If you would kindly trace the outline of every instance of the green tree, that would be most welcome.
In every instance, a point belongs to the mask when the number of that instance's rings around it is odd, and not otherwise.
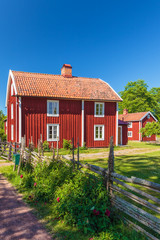
[[[158,122],[150,122],[152,123],[147,123],[143,129],[142,127],[140,131],[142,134],[142,136],[147,136],[156,135],[160,134],[160,123]]]
[[[123,100],[123,102],[119,103],[119,107],[120,113],[123,113],[123,109],[127,108],[129,113],[142,112],[150,111],[157,117],[158,117],[157,114],[159,111],[158,109],[160,109],[155,96],[154,95],[151,91],[148,91],[148,86],[145,82],[144,80],[139,80],[132,82],[128,82],[128,83],[125,87],[124,91],[121,91],[120,94]]]
[[[150,91],[150,93],[154,99],[154,100],[156,103],[156,105],[154,107],[153,111],[152,111],[155,116],[156,116],[159,121],[160,119],[160,88],[152,88]]]
[[[0,110],[0,137],[2,140],[3,141],[7,140],[6,139],[6,137],[4,129],[4,119],[6,118],[5,115],[4,115],[2,110]]]

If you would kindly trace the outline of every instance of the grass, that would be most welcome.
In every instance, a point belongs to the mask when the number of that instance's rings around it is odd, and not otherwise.
[[[152,149],[160,149],[160,144],[155,143],[143,142],[130,141],[129,140],[128,145],[124,146],[115,146],[115,151],[117,150],[132,149],[137,148],[141,149],[139,148]],[[109,148],[92,148],[84,149],[80,148],[80,154],[83,153],[89,154],[90,153],[96,153],[105,152],[109,152]],[[59,150],[59,155],[68,155],[72,154],[72,152],[71,150],[67,150],[62,148],[60,149]],[[53,154],[50,152],[45,152],[44,154],[47,156],[51,156]],[[77,149],[75,149],[75,154],[77,154]],[[55,148],[55,155],[57,151],[56,150]]]

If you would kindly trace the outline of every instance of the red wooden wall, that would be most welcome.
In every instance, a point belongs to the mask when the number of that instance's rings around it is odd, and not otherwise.
[[[116,103],[114,102],[105,102],[105,116],[103,117],[94,117],[94,102],[89,101],[85,101],[84,104],[84,141],[85,141],[87,146],[90,147],[105,147],[109,146],[109,141],[111,136],[115,137],[114,138],[114,142],[116,145]],[[96,125],[97,124],[103,124],[104,126],[104,141],[94,141],[94,125]]]
[[[153,117],[152,118],[151,114],[149,119],[147,119],[147,115],[142,121],[142,127],[146,127],[145,126],[147,122],[151,122],[155,121]],[[156,141],[156,135],[152,135],[151,137],[144,137],[143,136],[142,141]]]
[[[139,121],[133,121],[132,124],[132,128],[128,128],[128,131],[132,131],[132,137],[128,137],[128,140],[132,140],[139,141]]]
[[[29,138],[31,141],[31,135],[34,143],[36,146],[38,142],[38,138],[39,140],[42,133],[42,138],[44,142],[47,138],[47,124],[51,123],[59,124],[59,147],[62,148],[63,146],[63,139],[66,139],[71,140],[73,136],[74,137],[76,142],[78,137],[79,137],[79,141],[81,142],[81,110],[82,106],[81,101],[65,100],[60,100],[59,103],[59,117],[47,117],[47,99],[43,98],[23,97],[22,100],[22,136],[26,135],[27,146],[29,142]],[[56,146],[56,142],[53,142],[54,146],[55,148]]]

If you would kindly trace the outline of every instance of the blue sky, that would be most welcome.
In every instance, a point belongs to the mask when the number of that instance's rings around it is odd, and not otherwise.
[[[128,0],[117,0],[91,1],[83,0],[79,1],[30,0],[4,0],[0,2],[0,83],[1,87],[0,96],[0,109],[5,110],[5,104],[6,88],[9,69],[23,71],[60,74],[60,69],[64,63],[72,64],[73,70],[73,75],[87,77],[99,77],[106,81],[118,92],[124,89],[124,86],[130,81],[135,81],[138,79],[144,79],[150,87],[160,87],[160,0]]]

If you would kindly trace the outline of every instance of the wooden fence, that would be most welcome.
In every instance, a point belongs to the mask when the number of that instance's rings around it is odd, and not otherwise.
[[[57,148],[57,161],[65,160],[66,165],[67,164],[66,160],[73,162],[73,168],[77,167],[81,172],[83,167],[84,168],[102,176],[103,176],[106,187],[109,193],[112,205],[119,211],[121,212],[120,216],[125,222],[131,226],[136,230],[144,234],[150,239],[156,240],[160,239],[160,184],[148,181],[138,178],[134,177],[130,177],[124,176],[114,172],[114,154],[113,137],[111,137],[110,146],[109,156],[108,161],[108,168],[102,168],[98,166],[89,164],[82,164],[79,160],[79,141],[77,141],[77,161],[75,160],[74,147],[74,139],[72,139],[73,146],[72,153],[72,158],[65,156],[59,156]],[[35,152],[31,141],[28,148],[26,148],[25,143],[25,139],[22,138],[21,145],[14,144],[11,148],[11,143],[0,143],[0,147],[1,157],[7,151],[7,160],[11,156],[11,152],[20,150],[21,155],[20,159],[20,163],[18,169],[18,175],[20,172],[20,168],[22,161],[29,161],[34,160],[34,162],[46,160],[55,160],[55,151],[52,145],[52,156],[48,157],[44,156],[43,149],[43,144],[41,140],[39,140],[38,145],[38,153]]]
[[[21,144],[19,143],[13,142],[15,143],[7,142],[2,142],[0,138],[0,158],[2,158],[6,160],[12,161],[13,152],[14,153],[15,153],[19,152],[21,148]]]

